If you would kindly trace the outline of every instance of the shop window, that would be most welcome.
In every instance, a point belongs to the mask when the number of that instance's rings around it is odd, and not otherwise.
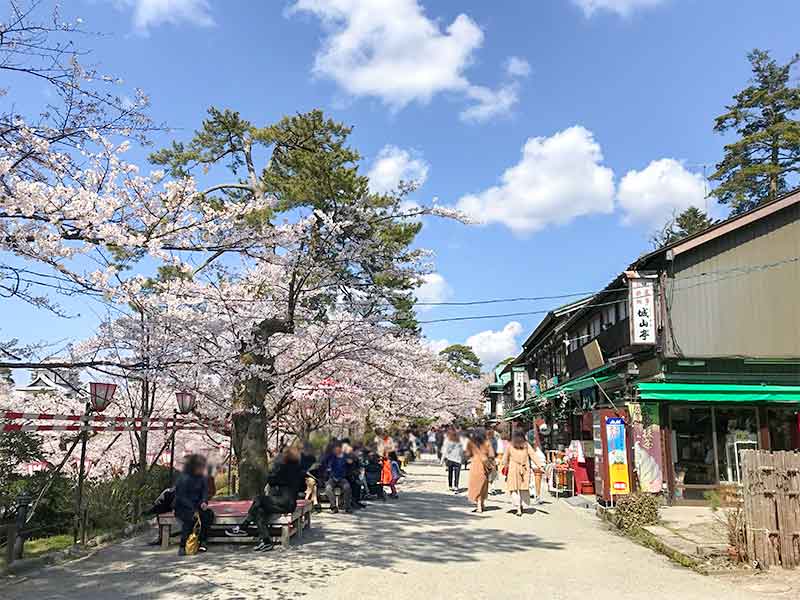
[[[607,329],[614,325],[616,321],[616,305],[612,305],[604,308],[603,311],[603,328]]]
[[[617,319],[621,321],[628,318],[628,306],[627,301],[623,301],[617,304],[619,318]]]
[[[685,497],[681,488],[685,485],[712,485],[716,483],[714,452],[712,411],[710,407],[671,406],[672,439],[672,453],[674,464],[676,491],[676,496]]]
[[[601,331],[601,317],[598,313],[595,317],[593,317],[590,323],[589,340],[593,339],[599,335]]]
[[[741,481],[741,459],[740,454],[742,450],[758,449],[758,423],[757,412],[755,408],[749,408],[714,408],[716,427],[719,473],[720,481],[733,483]]]
[[[800,450],[800,411],[795,409],[787,408],[769,408],[767,412],[768,423],[770,438],[770,446],[771,450],[782,450],[787,451]]]

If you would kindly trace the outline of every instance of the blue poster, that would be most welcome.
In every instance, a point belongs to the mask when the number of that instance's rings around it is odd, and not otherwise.
[[[628,494],[630,491],[630,486],[628,473],[627,456],[625,433],[625,423],[623,418],[619,417],[606,417],[607,458],[608,456],[610,490],[612,495]]]

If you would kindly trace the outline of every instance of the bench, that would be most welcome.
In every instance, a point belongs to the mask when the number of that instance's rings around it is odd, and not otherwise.
[[[240,524],[247,514],[252,503],[251,500],[213,500],[208,503],[209,507],[214,513],[214,520],[209,529],[208,543],[251,543],[259,540],[258,536],[246,536],[230,537],[224,535],[224,529]],[[312,504],[299,498],[294,514],[274,515],[270,521],[271,528],[281,531],[279,535],[272,536],[273,541],[280,542],[283,547],[289,547],[292,536],[302,537],[303,530],[311,527]],[[180,525],[173,512],[160,514],[157,518],[162,548],[168,548],[173,526],[179,529]]]

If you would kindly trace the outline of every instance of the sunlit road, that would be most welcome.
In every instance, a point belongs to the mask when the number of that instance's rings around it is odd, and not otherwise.
[[[509,512],[505,496],[490,496],[490,511],[481,516],[471,514],[465,499],[445,492],[446,482],[442,468],[424,461],[408,468],[412,479],[402,487],[400,500],[374,504],[354,516],[318,516],[302,543],[285,552],[255,554],[246,547],[212,546],[207,555],[178,559],[174,549],[164,551],[144,546],[144,537],[105,549],[86,559],[59,566],[3,586],[3,599],[86,599],[150,598],[169,599],[299,598],[327,600],[475,598],[534,599],[696,599],[725,598],[729,600],[763,598],[754,578],[735,584],[730,580],[706,577],[671,564],[667,559],[607,531],[591,516],[561,503],[546,504],[538,513],[518,518]]]

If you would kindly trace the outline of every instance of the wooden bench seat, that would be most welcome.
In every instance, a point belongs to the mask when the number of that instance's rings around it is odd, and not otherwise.
[[[233,500],[215,501],[211,500],[208,507],[215,513],[214,520],[209,529],[208,543],[250,543],[258,541],[258,536],[243,536],[231,537],[224,535],[224,530],[239,524],[243,521],[252,504],[252,500]],[[289,547],[292,537],[296,535],[302,537],[303,530],[311,527],[312,504],[300,499],[293,514],[273,515],[270,521],[271,528],[279,531],[279,535],[273,535],[273,541],[280,542],[282,546]],[[158,515],[158,524],[160,532],[162,548],[168,548],[173,526],[179,529],[180,525],[173,512]]]

